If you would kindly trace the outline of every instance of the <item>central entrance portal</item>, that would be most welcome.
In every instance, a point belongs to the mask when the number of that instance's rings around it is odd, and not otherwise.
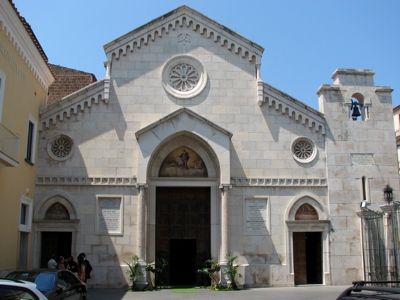
[[[203,278],[201,274],[197,274],[196,270],[202,266],[205,260],[211,257],[210,244],[210,187],[158,187],[156,190],[156,258],[165,258],[168,262],[168,277],[164,283],[174,285],[203,285]]]

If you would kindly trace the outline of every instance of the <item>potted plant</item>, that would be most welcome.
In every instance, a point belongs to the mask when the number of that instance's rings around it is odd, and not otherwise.
[[[218,272],[221,270],[221,266],[212,258],[208,259],[204,262],[204,267],[200,269],[197,270],[198,272],[199,273],[208,275],[211,281],[211,289],[212,289],[216,290],[220,288]]]
[[[164,286],[164,280],[163,280],[166,274],[168,263],[167,259],[161,258],[157,258],[155,262],[147,264],[146,263],[145,270],[149,272],[150,272],[151,284],[154,288],[158,286]]]
[[[242,275],[238,273],[240,265],[235,263],[238,257],[228,254],[226,257],[227,263],[226,267],[223,267],[223,272],[225,276],[226,280],[228,284],[227,289],[236,289],[243,288],[243,286],[242,285],[238,285],[236,281],[237,277],[242,277]]]
[[[139,262],[139,257],[135,255],[131,257],[131,259],[127,262],[128,261],[123,261],[127,264],[129,268],[127,271],[128,275],[129,273],[129,278],[132,284],[130,288],[130,290],[135,291],[133,290],[138,290],[136,286],[136,281],[140,279],[142,276],[141,268]]]

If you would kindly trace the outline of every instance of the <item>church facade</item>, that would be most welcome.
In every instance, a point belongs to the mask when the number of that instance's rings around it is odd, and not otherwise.
[[[382,188],[388,184],[395,190],[400,190],[390,88],[374,85],[372,70],[338,69],[333,72],[331,84],[323,84],[318,90],[319,112],[261,80],[260,67],[264,48],[185,5],[106,44],[106,77],[42,108],[41,112],[33,226],[33,262],[38,267],[45,264],[52,253],[64,255],[85,252],[94,269],[89,285],[96,287],[120,287],[128,284],[126,261],[137,254],[142,265],[164,258],[169,262],[167,284],[203,284],[197,270],[206,259],[212,258],[224,265],[228,255],[237,256],[241,275],[238,282],[247,286],[291,286],[302,284],[346,285],[365,276],[361,233],[360,204],[377,209],[382,205]]]

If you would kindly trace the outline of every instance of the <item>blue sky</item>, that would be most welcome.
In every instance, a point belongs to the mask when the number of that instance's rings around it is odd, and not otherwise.
[[[400,105],[400,0],[394,0],[254,0],[244,1],[222,0],[113,0],[70,0],[66,1],[52,0],[13,0],[17,8],[30,25],[51,63],[95,74],[98,79],[106,77],[103,64],[106,59],[103,49],[103,45],[136,28],[182,5],[187,5],[264,48],[261,70],[262,80],[310,106],[318,110],[318,99],[315,93],[321,84],[332,84],[331,74],[338,68],[351,68],[372,69],[375,73],[375,85],[392,87],[393,107]]]

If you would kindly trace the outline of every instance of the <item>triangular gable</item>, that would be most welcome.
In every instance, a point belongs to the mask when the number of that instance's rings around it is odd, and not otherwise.
[[[230,183],[230,142],[232,134],[221,127],[186,108],[182,108],[155,122],[136,132],[136,136],[139,145],[138,176],[138,182],[146,182],[147,169],[150,158],[158,147],[172,136],[178,133],[189,133],[198,137],[211,148],[218,159],[221,171],[220,177],[221,183]]]
[[[143,136],[147,131],[152,131],[156,134],[157,129],[170,121],[174,119],[178,116],[187,115],[195,119],[187,124],[176,123],[178,125],[189,125],[189,123],[195,126],[197,122],[203,123],[210,127],[211,127],[218,131],[229,139],[232,137],[232,133],[224,129],[218,125],[201,116],[190,110],[186,108],[182,108],[178,110],[151,124],[143,128],[135,133],[137,139],[139,140],[141,136]],[[183,126],[182,128],[174,127],[170,134],[177,132],[182,130],[191,131],[192,127]],[[159,138],[163,139],[162,137]]]
[[[125,55],[129,51],[133,52],[135,48],[139,48],[143,45],[147,45],[150,41],[154,41],[156,37],[161,37],[166,34],[177,29],[179,27],[186,27],[199,32],[206,38],[213,39],[215,43],[219,43],[221,47],[224,47],[245,58],[245,57],[250,61],[261,63],[261,57],[264,50],[262,47],[220,24],[187,6],[183,5],[176,9],[136,29],[104,45],[104,49],[108,60],[111,61],[114,55],[117,60],[121,55]]]

